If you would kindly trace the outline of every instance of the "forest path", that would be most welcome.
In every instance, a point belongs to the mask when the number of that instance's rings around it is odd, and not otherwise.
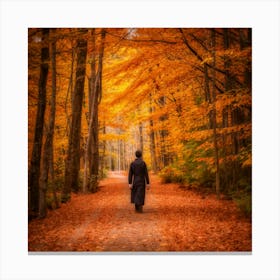
[[[28,234],[29,238],[28,243],[30,252],[50,251],[61,252],[77,251],[82,252],[138,252],[183,251],[187,252],[194,251],[204,252],[209,251],[251,251],[251,223],[241,217],[233,201],[217,200],[211,195],[204,198],[192,191],[180,189],[177,184],[161,184],[157,176],[151,176],[151,190],[147,191],[145,204],[143,213],[135,213],[134,205],[130,203],[130,194],[126,176],[118,173],[110,173],[109,177],[101,182],[99,192],[92,194],[73,194],[70,202],[63,204],[61,208],[49,212],[47,218],[41,220],[37,219],[30,222]]]

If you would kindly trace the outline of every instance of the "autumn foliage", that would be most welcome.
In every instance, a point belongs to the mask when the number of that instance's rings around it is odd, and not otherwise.
[[[177,183],[183,188],[203,194],[206,198],[214,194],[222,201],[216,203],[232,203],[238,206],[246,217],[251,218],[252,118],[251,51],[252,53],[251,28],[60,28],[30,28],[28,34],[28,134],[29,176],[29,217],[47,217],[47,209],[54,209],[73,199],[79,199],[78,193],[98,196],[99,182],[110,171],[128,170],[136,149],[141,149],[150,171],[158,174],[164,183]],[[187,192],[178,192],[184,201]],[[178,208],[182,201],[178,199]],[[206,247],[201,250],[214,248]]]

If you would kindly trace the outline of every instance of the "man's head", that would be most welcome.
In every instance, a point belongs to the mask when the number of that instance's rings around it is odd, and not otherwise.
[[[135,153],[136,157],[138,158],[142,157],[142,152],[139,150],[138,149]]]

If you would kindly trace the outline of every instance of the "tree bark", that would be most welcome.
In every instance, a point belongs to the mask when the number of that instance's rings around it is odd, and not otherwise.
[[[49,168],[50,178],[50,185],[53,196],[55,207],[55,209],[59,208],[59,201],[56,192],[55,178],[54,169],[54,158],[53,145],[52,143],[51,150],[51,157],[49,162],[50,166]]]
[[[49,120],[48,129],[44,146],[44,151],[42,165],[42,173],[40,178],[39,199],[39,218],[44,218],[46,215],[47,206],[46,203],[46,197],[48,181],[48,175],[49,171],[50,161],[52,159],[53,145],[54,127],[55,123],[56,101],[56,43],[54,37],[51,46],[51,63],[52,69],[51,67],[52,73],[52,94],[50,104],[51,104]]]
[[[80,159],[80,143],[81,121],[82,105],[84,94],[84,86],[86,67],[87,45],[87,40],[83,38],[85,30],[80,30],[80,37],[77,41],[77,63],[75,83],[72,106],[72,113],[70,133],[69,137],[68,150],[66,162],[64,187],[62,193],[62,202],[66,202],[70,199],[71,195],[71,190],[74,190],[76,193],[79,189],[79,181]]]
[[[92,102],[93,104],[93,96],[95,89],[95,83],[97,78],[96,67],[96,63],[97,57],[96,52],[97,54],[96,43],[96,31],[94,27],[91,31],[92,45],[92,49],[93,49],[92,53],[91,62],[91,71],[90,75],[89,94],[89,98],[88,102],[89,106],[89,123],[91,117],[93,113],[92,111],[93,109]],[[94,169],[94,160],[95,160],[93,156],[94,144],[91,137],[88,144],[89,146],[87,150],[88,150],[88,162],[89,174],[92,174]],[[90,187],[89,186],[89,178],[87,178],[87,184],[86,188]],[[91,133],[90,130],[89,133]]]
[[[216,45],[215,31],[213,28],[211,31],[212,55],[213,60],[212,75],[212,98],[211,102],[213,106],[213,132],[214,152],[215,158],[216,178],[216,193],[218,200],[220,197],[220,176],[219,159],[219,155],[217,137],[217,130],[216,109],[216,94],[215,90],[216,90],[215,84],[216,76],[215,70],[216,62],[216,49],[215,51]]]
[[[89,128],[86,146],[85,157],[84,175],[83,182],[83,190],[86,191],[88,185],[89,191],[94,193],[97,189],[98,183],[99,159],[99,149],[98,132],[99,128],[98,119],[98,106],[101,100],[102,96],[102,71],[104,50],[105,38],[105,29],[102,29],[101,34],[101,42],[99,54],[98,64],[98,68],[97,73],[94,79],[94,84],[92,84],[93,78],[93,72],[91,78],[92,91],[90,95],[92,99],[90,105],[91,103]],[[92,165],[89,169],[90,170],[89,175],[87,175],[88,171],[88,156],[90,147],[92,148]],[[89,177],[89,184],[88,182]]]
[[[49,68],[49,29],[45,27],[42,31],[42,37],[41,60],[40,72],[39,85],[39,89],[37,109],[36,121],[34,138],[32,156],[30,165],[28,182],[29,186],[29,200],[30,209],[33,214],[37,216],[39,208],[39,186],[40,170],[41,154],[43,134],[44,120],[45,111],[46,105],[46,90],[47,80]]]
[[[230,183],[230,179],[232,172],[229,163],[227,159],[228,154],[228,145],[229,147],[228,141],[229,137],[227,133],[223,135],[222,136],[223,148],[224,164],[223,162],[224,168],[224,191],[228,192],[227,191],[229,188]],[[233,85],[233,81],[231,79],[229,68],[231,64],[230,58],[225,53],[224,58],[224,72],[225,70],[224,85],[225,83],[224,89],[226,93],[230,90],[231,90]],[[231,107],[232,106],[228,105],[223,108],[222,115],[222,127],[225,128],[229,126],[229,114],[231,114]],[[230,47],[230,39],[229,32],[228,28],[224,28],[223,31],[223,43],[224,51],[227,51]]]
[[[89,81],[88,94],[88,106],[89,110],[88,117],[88,136],[86,139],[85,149],[84,154],[84,168],[83,181],[83,185],[82,189],[84,193],[88,190],[90,182],[89,174],[91,174],[91,170],[93,169],[93,162],[94,160],[92,155],[93,147],[93,143],[91,135],[91,125],[93,110],[93,94],[96,86],[95,83],[97,82],[96,75],[96,60],[95,49],[96,47],[95,28],[94,28],[88,32],[92,39],[93,49],[91,57],[90,69],[91,69]]]
[[[106,145],[106,141],[104,139],[102,142],[102,147],[101,162],[101,168],[100,166],[101,172],[101,178],[104,178],[105,162]],[[103,135],[107,134],[106,133],[106,126],[105,122],[104,122],[102,130]]]
[[[251,47],[252,43],[252,29],[250,28],[247,29],[247,34],[245,35],[243,31],[243,29],[239,29],[239,38],[240,50],[243,50],[244,48]],[[249,88],[251,91],[252,82],[251,63],[252,62],[248,62],[246,66],[246,68],[244,72],[244,86]]]
[[[156,156],[155,141],[154,124],[152,117],[150,120],[150,150],[151,156],[152,170],[156,173],[158,169],[157,166]],[[150,106],[149,111],[150,109],[150,114],[154,113],[153,112],[152,101],[152,94],[150,94]]]
[[[139,148],[142,152],[143,155],[144,146],[143,135],[143,125],[141,121],[139,124]]]
[[[98,177],[99,169],[99,140],[98,136],[99,132],[98,109],[98,106],[101,101],[102,95],[102,80],[103,60],[105,40],[105,36],[106,34],[105,29],[102,29],[101,34],[101,43],[99,52],[98,65],[98,72],[96,78],[95,87],[93,93],[93,97],[92,95],[93,100],[92,109],[93,107],[92,116],[92,125],[90,126],[91,130],[92,140],[92,154],[93,158],[91,171],[90,178],[90,191],[93,192],[97,191],[98,183],[99,175]]]
[[[160,168],[163,168],[168,165],[168,159],[166,143],[167,130],[163,129],[159,131],[159,135],[160,141],[159,139],[160,147],[160,155],[161,164]],[[166,96],[161,96],[163,97],[159,98],[158,102],[161,108],[163,108],[164,107],[166,102],[165,97]],[[162,122],[162,126],[164,126],[164,124],[163,124],[166,120],[167,119],[167,115],[165,114],[159,117],[160,122]]]
[[[71,56],[71,64],[69,81],[66,96],[64,106],[66,117],[66,118],[67,123],[65,133],[69,138],[70,131],[69,133],[70,129],[71,122],[70,117],[68,111],[68,104],[69,94],[71,99],[71,103],[72,105],[73,82],[74,64],[75,50],[74,46],[72,49]]]

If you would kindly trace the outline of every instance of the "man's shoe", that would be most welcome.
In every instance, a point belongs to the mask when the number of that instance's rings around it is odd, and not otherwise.
[[[135,205],[135,211],[139,213],[143,213],[143,206],[141,205]]]

